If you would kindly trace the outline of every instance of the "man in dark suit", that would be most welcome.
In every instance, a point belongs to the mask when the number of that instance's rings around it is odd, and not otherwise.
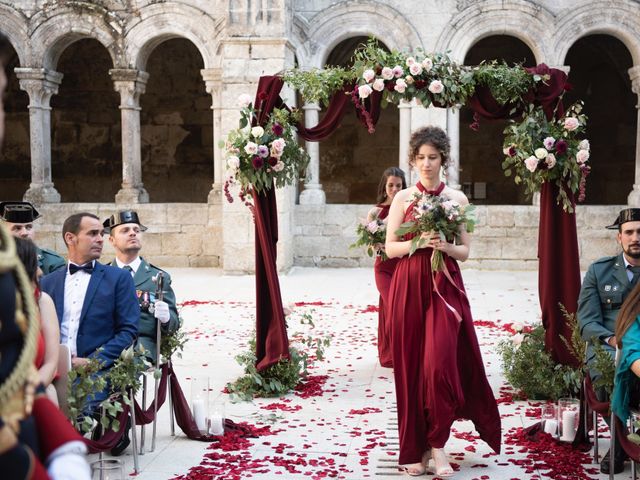
[[[171,287],[171,278],[169,274],[149,263],[139,254],[142,247],[142,234],[147,228],[141,224],[137,212],[130,210],[118,212],[102,223],[109,236],[109,241],[115,249],[116,257],[110,265],[127,270],[133,278],[140,307],[139,342],[145,349],[146,355],[151,362],[155,362],[156,355],[157,327],[157,320],[160,320],[162,335],[172,334],[179,328],[179,320],[175,295]],[[153,280],[160,271],[164,276],[163,301],[156,298],[156,285]]]
[[[606,228],[618,230],[617,240],[623,250],[620,254],[601,258],[591,264],[584,278],[579,296],[577,314],[582,337],[586,341],[600,343],[614,359],[616,341],[615,334],[616,320],[622,304],[640,277],[640,208],[628,208],[620,211],[615,222]],[[614,474],[624,471],[624,461],[626,457],[621,447],[616,444],[616,457],[614,461]],[[601,374],[592,367],[596,357],[590,342],[587,352],[587,362],[592,380],[596,380]],[[607,454],[601,463],[601,471],[609,474],[609,454]],[[602,401],[608,400],[605,392],[595,392]]]
[[[35,244],[35,234],[34,221],[41,216],[30,202],[16,201],[8,201],[6,202],[0,202],[0,217],[6,224],[11,234],[17,237],[32,240]],[[67,262],[54,251],[48,249],[37,247],[38,264],[44,275],[65,267]]]
[[[51,296],[54,301],[60,323],[61,343],[68,345],[72,354],[72,366],[76,367],[87,363],[89,357],[97,357],[107,369],[112,366],[123,350],[134,343],[138,331],[139,309],[131,276],[119,269],[100,264],[97,260],[102,254],[104,229],[97,216],[89,213],[77,213],[66,219],[63,226],[63,237],[68,249],[69,264],[67,268],[52,273],[42,278],[40,287]]]

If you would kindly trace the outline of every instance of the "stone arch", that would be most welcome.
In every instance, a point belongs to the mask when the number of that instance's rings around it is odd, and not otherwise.
[[[424,45],[419,34],[408,18],[395,9],[380,2],[366,0],[358,3],[348,2],[340,3],[323,10],[308,21],[308,28],[305,33],[308,37],[305,47],[311,54],[308,59],[309,64],[303,66],[322,68],[329,54],[340,42],[348,38],[361,35],[367,36],[371,35],[377,38],[391,49],[404,50],[413,50]]]
[[[125,44],[126,56],[135,68],[144,70],[149,56],[156,46],[168,39],[175,38],[186,38],[194,44],[202,56],[205,69],[220,67],[220,56],[217,52],[219,43],[218,39],[224,26],[224,18],[215,19],[197,8],[181,4],[171,3],[162,3],[141,8],[135,23],[128,26],[125,35]]]
[[[0,32],[6,36],[16,52],[18,56],[20,65],[25,66],[29,61],[30,47],[30,43],[27,30],[27,20],[18,12],[12,8],[0,3]]]
[[[526,0],[491,0],[487,2],[469,2],[472,4],[453,17],[441,34],[436,43],[436,50],[441,52],[450,51],[452,59],[462,62],[470,48],[480,40],[488,36],[497,35],[506,35],[515,37],[524,42],[533,52],[537,62],[549,61],[550,56],[550,35],[541,33],[552,31],[555,24],[553,14],[541,6]]]
[[[56,9],[53,15],[43,9],[33,17],[32,25],[36,25],[31,34],[31,40],[34,45],[32,59],[35,66],[41,65],[45,68],[55,70],[60,56],[69,45],[82,38],[92,38],[101,43],[109,53],[114,67],[122,67],[124,63],[120,39],[122,35],[118,18],[106,9],[94,5],[91,9],[75,10],[71,7]]]
[[[637,30],[640,23],[640,10],[635,2],[620,2],[615,8],[603,9],[600,2],[591,2],[576,9],[572,9],[558,19],[557,23],[560,27],[554,36],[555,41],[554,50],[557,54],[558,65],[563,63],[571,46],[580,38],[592,34],[605,34],[613,36],[622,42],[628,49],[632,57],[634,66],[640,64],[640,39],[637,34]]]

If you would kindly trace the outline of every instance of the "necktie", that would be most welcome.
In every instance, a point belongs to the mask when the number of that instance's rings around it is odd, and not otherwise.
[[[630,282],[633,286],[637,283],[638,279],[640,276],[640,266],[633,266],[629,265],[628,268],[633,274],[633,276]]]
[[[85,271],[86,273],[91,274],[94,269],[93,264],[94,263],[90,262],[89,263],[82,265],[79,266],[72,263],[69,264],[69,271],[71,275],[72,275],[81,270]]]
[[[133,276],[134,274],[132,267],[130,265],[126,265],[122,267],[123,269],[124,270],[128,272]]]

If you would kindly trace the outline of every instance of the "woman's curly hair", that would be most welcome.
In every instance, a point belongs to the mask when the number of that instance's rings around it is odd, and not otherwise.
[[[438,127],[434,126],[426,126],[421,128],[420,128],[412,133],[409,144],[409,164],[414,167],[415,163],[415,159],[421,147],[426,144],[431,145],[439,151],[442,161],[442,166],[445,170],[449,167],[450,153],[450,141],[445,131]]]

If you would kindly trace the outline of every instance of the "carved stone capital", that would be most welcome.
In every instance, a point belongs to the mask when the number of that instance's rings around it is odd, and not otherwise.
[[[115,91],[119,93],[121,97],[120,109],[141,110],[139,105],[140,97],[145,91],[147,82],[149,77],[149,73],[136,69],[110,69],[109,72],[113,82]]]
[[[628,70],[628,72],[632,85],[632,91],[640,96],[640,64],[632,67]]]
[[[33,108],[46,110],[50,110],[49,102],[52,96],[58,93],[58,89],[63,77],[62,73],[42,68],[22,68],[18,67],[14,70],[19,81],[20,88],[28,93],[30,102],[29,109]]]
[[[212,96],[219,93],[222,85],[222,69],[218,68],[212,68],[208,69],[204,69],[200,70],[201,75],[205,83],[207,93],[211,94]]]

